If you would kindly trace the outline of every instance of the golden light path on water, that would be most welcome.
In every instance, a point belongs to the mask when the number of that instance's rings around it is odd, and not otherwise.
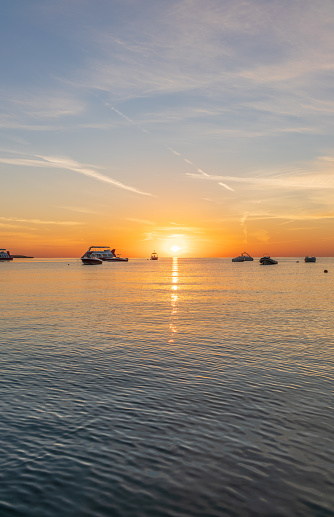
[[[179,288],[178,283],[178,257],[173,257],[172,266],[172,272],[171,295],[171,314],[170,325],[169,325],[172,335],[176,333],[177,331],[176,325],[176,321],[178,318],[177,314],[178,310],[177,301],[178,303],[178,292],[177,292]],[[171,336],[170,343],[174,342],[174,340]]]

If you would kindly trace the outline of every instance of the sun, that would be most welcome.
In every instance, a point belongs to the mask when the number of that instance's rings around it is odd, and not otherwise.
[[[180,246],[174,245],[170,248],[173,253],[176,253],[182,249],[183,248],[178,247]]]

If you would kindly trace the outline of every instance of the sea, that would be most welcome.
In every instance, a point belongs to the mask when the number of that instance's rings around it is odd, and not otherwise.
[[[334,368],[334,259],[321,257],[314,263],[304,263],[303,258],[281,257],[277,265],[261,266],[257,257],[253,262],[233,263],[230,258],[177,258],[141,259],[92,266],[75,259],[14,259],[11,263],[0,262],[0,517],[236,517],[261,516],[294,517],[334,516],[334,429],[333,394]]]

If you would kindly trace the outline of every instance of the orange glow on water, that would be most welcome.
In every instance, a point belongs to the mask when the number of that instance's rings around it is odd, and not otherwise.
[[[172,272],[171,295],[171,311],[170,322],[169,327],[172,335],[177,333],[177,323],[178,315],[177,317],[178,309],[178,295],[176,291],[178,290],[178,258],[174,256],[172,264]],[[170,338],[169,343],[174,342],[174,338]]]

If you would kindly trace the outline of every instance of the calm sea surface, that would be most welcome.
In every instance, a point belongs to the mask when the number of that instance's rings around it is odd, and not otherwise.
[[[334,516],[334,417],[333,408],[334,308],[334,258],[319,258],[315,264],[305,264],[302,259],[280,258],[278,266],[260,266],[258,261],[233,264],[230,259],[175,259],[139,260],[85,267],[79,260],[17,260],[0,264],[1,377],[0,382],[0,517],[112,517],[329,516]]]

